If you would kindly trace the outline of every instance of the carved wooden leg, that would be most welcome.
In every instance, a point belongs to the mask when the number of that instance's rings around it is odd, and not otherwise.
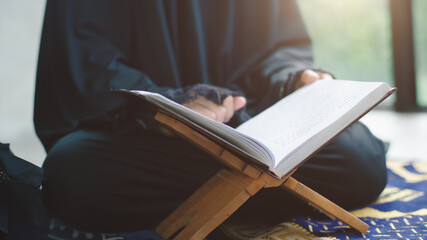
[[[175,240],[184,239],[202,239],[217,227],[241,206],[249,197],[262,188],[262,184],[256,183],[257,180],[248,177],[237,171],[221,170],[200,188],[182,204],[156,228],[157,233],[164,238],[168,238],[181,229]],[[249,193],[247,188],[250,189]]]
[[[289,177],[283,184],[282,187],[292,192],[309,203],[313,206],[328,216],[333,219],[337,218],[338,219],[352,227],[362,233],[366,233],[369,228],[369,226],[358,218],[321,195],[293,178]]]
[[[185,201],[166,218],[157,226],[156,231],[161,237],[165,238],[169,238],[175,233],[186,225],[190,220],[199,210],[200,201],[205,198],[208,193],[217,187],[221,180],[217,177],[218,173],[210,179],[204,184]]]

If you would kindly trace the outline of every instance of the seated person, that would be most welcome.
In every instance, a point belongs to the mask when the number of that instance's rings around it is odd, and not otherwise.
[[[45,173],[44,195],[47,206],[52,214],[83,230],[113,232],[152,229],[201,185],[224,166],[207,154],[182,139],[165,134],[160,131],[147,110],[133,106],[120,96],[110,93],[110,89],[136,89],[157,92],[206,116],[234,127],[306,84],[325,78],[331,78],[330,74],[314,69],[310,41],[294,1],[201,1],[179,0],[126,1],[84,0],[54,1],[48,0],[43,28],[37,76],[34,120],[37,133],[48,154],[43,166]],[[384,146],[362,123],[357,122],[314,156],[296,171],[292,176],[344,208],[354,208],[375,200],[386,184],[386,174]],[[258,217],[267,212],[269,218],[282,219],[290,214],[289,203],[299,212],[301,203],[287,192],[275,189],[264,189],[242,206],[238,213]]]

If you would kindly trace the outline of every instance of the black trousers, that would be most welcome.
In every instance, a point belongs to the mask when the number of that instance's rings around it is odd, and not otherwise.
[[[202,184],[223,167],[220,163],[194,146],[177,137],[169,137],[150,131],[134,134],[120,135],[113,132],[82,129],[60,139],[49,152],[44,164],[45,177],[44,192],[46,203],[51,212],[65,221],[83,230],[112,232],[140,230],[153,228]],[[383,143],[372,135],[364,125],[357,122],[339,136],[296,171],[292,176],[341,206],[347,208],[357,207],[375,200],[386,185],[385,153]],[[237,213],[250,217],[274,219],[283,219],[296,211],[303,211],[305,204],[286,191],[272,188],[262,190],[242,206]]]

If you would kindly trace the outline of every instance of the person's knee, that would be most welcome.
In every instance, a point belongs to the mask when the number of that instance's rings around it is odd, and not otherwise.
[[[90,176],[94,170],[88,158],[88,150],[91,146],[84,142],[78,134],[73,134],[60,139],[49,152],[43,166],[45,179],[43,185],[43,195],[46,204],[51,213],[59,217],[68,216],[74,217],[76,213],[84,212],[82,208],[89,203],[87,195],[82,193],[88,192],[91,184]]]
[[[71,134],[59,140],[53,147],[49,152],[43,165],[45,176],[47,181],[62,185],[67,184],[76,184],[76,179],[80,179],[85,176],[82,176],[82,172],[85,172],[84,169],[88,169],[90,162],[87,158],[88,153],[87,149],[91,147],[79,138],[78,134]],[[75,183],[71,183],[72,180]]]
[[[125,136],[112,136],[101,133],[80,131],[69,135],[58,141],[48,154],[44,165],[46,181],[44,193],[49,202],[48,207],[57,217],[83,230],[102,231],[116,229],[120,231],[126,231],[144,226],[151,227],[188,197],[201,183],[205,181],[222,166],[216,161],[202,161],[205,155],[197,155],[202,151],[185,151],[175,154],[182,149],[176,146],[169,148],[163,148],[163,142],[146,138],[136,139]],[[198,166],[190,171],[186,166]],[[175,156],[180,155],[182,159]]]
[[[337,140],[338,147],[337,148],[344,160],[345,164],[344,172],[347,178],[345,189],[347,197],[347,203],[348,207],[355,207],[375,201],[383,190],[387,182],[387,172],[385,160],[385,152],[383,142],[372,135],[366,127],[360,123],[356,123],[347,131],[342,134]]]

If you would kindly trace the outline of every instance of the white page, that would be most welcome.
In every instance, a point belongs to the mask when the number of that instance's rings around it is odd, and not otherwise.
[[[184,118],[188,119],[216,135],[227,141],[265,165],[269,167],[273,167],[273,155],[268,149],[257,141],[252,139],[244,134],[240,133],[233,128],[222,123],[209,119],[201,114],[170,100],[159,94],[140,90],[132,90],[130,91],[149,99],[159,105],[167,109]]]
[[[276,160],[275,167],[283,159],[298,149],[302,145],[321,130],[330,125],[353,107],[363,98],[384,83],[370,82],[356,82],[340,80],[321,80],[300,89],[282,100],[237,128],[238,131],[254,138],[266,145],[272,152]]]

